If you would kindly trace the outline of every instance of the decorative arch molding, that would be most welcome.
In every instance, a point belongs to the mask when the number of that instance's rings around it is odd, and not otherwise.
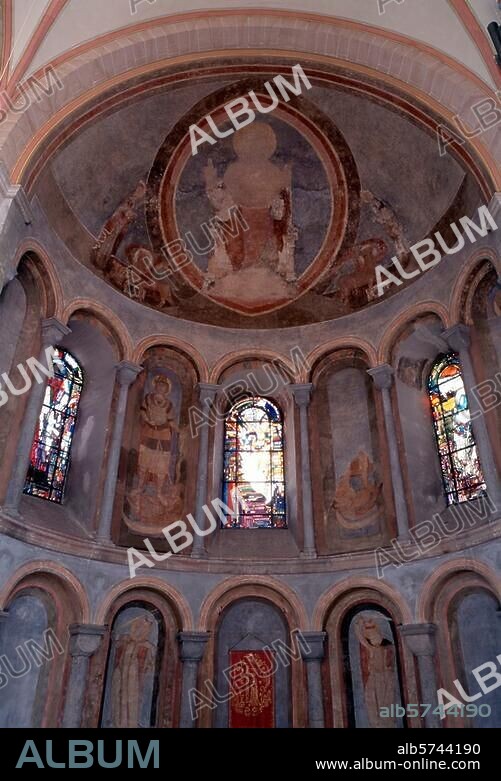
[[[90,315],[95,318],[104,328],[114,346],[117,356],[117,360],[130,360],[133,353],[133,343],[127,328],[121,319],[110,309],[97,301],[89,299],[74,299],[66,305],[62,315],[62,319],[63,323],[67,324],[71,318],[77,314]]]
[[[292,52],[311,62],[326,63],[346,70],[348,51],[350,56],[350,69],[360,77],[378,81],[394,92],[405,92],[410,102],[398,96],[394,100],[416,115],[415,103],[419,102],[438,118],[427,125],[435,130],[440,121],[451,124],[455,116],[475,103],[495,95],[487,84],[459,62],[421,42],[383,29],[344,19],[292,12],[235,9],[224,11],[182,14],[114,31],[64,54],[45,65],[55,67],[64,86],[51,97],[55,112],[48,121],[43,109],[36,103],[28,109],[22,123],[18,119],[3,128],[0,137],[4,160],[14,183],[26,183],[30,166],[42,145],[51,154],[48,136],[73,113],[112,88],[123,96],[122,84],[173,65],[235,53],[241,57],[243,47],[249,57],[291,57]],[[500,154],[493,134],[485,134],[454,150],[474,168],[486,195],[501,189]],[[97,72],[102,82],[88,91],[82,85],[95,82]],[[167,51],[176,51],[176,58],[161,59]],[[481,173],[470,152],[480,160],[485,170]],[[191,29],[187,35],[185,21],[189,19]],[[103,111],[107,108],[107,100],[100,101]],[[219,17],[222,25],[214,25],[214,19]],[[41,77],[43,69],[33,75]],[[152,60],[138,67],[146,59]]]
[[[411,652],[402,641],[398,627],[403,624],[412,623],[412,612],[403,597],[392,587],[376,579],[368,577],[359,578],[349,577],[327,590],[318,601],[313,614],[313,630],[327,632],[328,653],[323,664],[326,677],[328,676],[330,687],[327,694],[327,718],[328,726],[345,727],[349,726],[346,666],[343,649],[343,627],[348,616],[358,608],[370,607],[385,611],[393,622],[393,635],[400,662],[400,682],[404,700],[413,702],[417,696],[417,681]]]
[[[446,562],[440,566],[430,575],[424,583],[418,598],[416,619],[419,623],[432,622],[435,602],[448,581],[456,577],[461,573],[470,573],[478,575],[488,589],[501,601],[501,578],[488,565],[473,559],[461,558]]]
[[[145,576],[139,576],[131,580],[122,581],[111,588],[104,597],[97,608],[95,615],[95,623],[99,625],[104,624],[114,605],[123,595],[127,595],[132,601],[136,593],[150,591],[164,599],[168,602],[178,620],[180,631],[191,631],[194,627],[192,612],[184,596],[172,585],[156,578]]]
[[[362,599],[367,600],[368,592],[372,594],[374,602],[386,606],[391,606],[395,615],[402,624],[412,623],[412,611],[400,593],[390,586],[374,578],[362,577],[350,577],[327,589],[319,599],[314,609],[312,621],[313,631],[322,631],[326,621],[332,609],[338,605],[343,605],[343,614]]]
[[[357,350],[361,352],[365,358],[369,368],[377,366],[377,353],[375,348],[368,342],[363,339],[352,336],[347,337],[340,337],[321,344],[311,351],[306,358],[306,363],[310,370],[301,377],[301,382],[309,382],[322,361],[330,355],[343,350]]]
[[[178,351],[186,357],[194,367],[199,382],[209,382],[209,370],[205,359],[198,350],[189,343],[175,337],[161,334],[153,334],[141,340],[134,348],[132,352],[132,361],[138,365],[140,365],[147,350],[153,347],[161,347],[170,348]]]
[[[476,288],[480,280],[472,280],[472,276],[485,261],[489,261],[492,265],[494,269],[501,269],[501,255],[492,248],[478,248],[463,266],[455,281],[454,285],[451,292],[449,308],[450,314],[451,324],[462,322],[468,324],[472,324],[471,311],[471,305]],[[501,272],[498,270],[498,276],[501,276]]]
[[[48,253],[40,243],[34,239],[30,239],[21,243],[16,252],[14,264],[14,275],[18,271],[20,263],[26,258],[31,272],[37,274],[37,281],[43,294],[43,316],[48,317],[54,317],[63,320],[64,296],[60,281],[54,265]]]
[[[378,364],[391,363],[392,354],[397,341],[400,335],[404,330],[414,319],[428,315],[434,315],[438,317],[442,323],[444,330],[454,324],[445,306],[438,302],[434,301],[422,301],[406,309],[394,318],[386,329],[382,337],[378,350]]]
[[[53,594],[59,593],[64,599],[72,614],[72,621],[76,623],[90,623],[90,605],[85,589],[76,576],[60,564],[50,561],[39,560],[30,562],[17,569],[0,591],[0,609],[4,610],[18,593],[24,589],[36,587],[46,591],[49,584]]]
[[[285,614],[291,630],[295,629],[308,630],[310,625],[306,610],[295,591],[283,583],[267,576],[253,575],[255,576],[239,576],[222,581],[207,596],[201,606],[199,618],[199,631],[209,631],[213,629],[221,612],[233,602],[246,597],[260,597],[271,602]]]
[[[220,382],[223,374],[234,366],[247,361],[257,361],[266,364],[278,364],[290,378],[290,382],[301,381],[296,375],[292,364],[284,355],[272,350],[256,349],[247,349],[245,350],[240,350],[225,354],[211,369],[209,382],[216,384]]]

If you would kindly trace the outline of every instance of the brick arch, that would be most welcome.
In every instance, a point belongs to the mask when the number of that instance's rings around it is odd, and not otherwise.
[[[295,377],[292,363],[282,354],[276,351],[259,348],[238,350],[226,354],[213,365],[210,371],[210,382],[216,384],[220,382],[223,374],[234,366],[246,361],[259,361],[265,364],[278,364],[290,378],[290,382],[301,381]]]
[[[353,576],[345,579],[326,590],[318,600],[313,612],[312,627],[314,631],[321,631],[330,612],[335,605],[346,602],[347,611],[353,601],[358,599],[359,591],[371,592],[375,602],[380,602],[386,607],[391,607],[400,623],[412,623],[412,611],[403,597],[397,590],[380,580],[374,578],[360,577]]]
[[[267,576],[253,575],[233,577],[223,581],[219,584],[207,595],[200,608],[198,627],[200,631],[208,631],[214,621],[214,617],[235,600],[244,596],[260,596],[278,606],[289,618],[294,625],[289,628],[305,630],[309,628],[309,619],[304,606],[294,590],[280,581]]]
[[[456,60],[421,42],[384,29],[344,19],[304,13],[239,9],[233,11],[180,15],[154,20],[110,33],[80,46],[47,64],[55,67],[64,86],[50,97],[56,113],[45,123],[35,104],[27,110],[28,120],[19,121],[19,117],[0,130],[4,160],[14,183],[23,182],[36,153],[42,144],[48,149],[48,135],[65,118],[110,88],[116,88],[126,81],[187,60],[236,54],[241,58],[243,49],[249,56],[276,57],[295,57],[346,68],[348,64],[360,84],[362,78],[376,78],[392,91],[403,91],[407,98],[395,98],[401,106],[412,112],[418,101],[438,118],[431,124],[452,123],[455,115],[494,94],[485,82]],[[486,195],[501,188],[501,174],[494,134],[487,133],[454,150],[476,168]],[[175,57],[161,59],[165,52],[177,52]],[[187,36],[185,22],[189,17],[190,30]],[[84,84],[94,84],[91,90],[84,89]]]
[[[128,579],[115,585],[105,594],[96,610],[94,620],[96,624],[104,624],[115,603],[125,595],[134,600],[134,593],[140,591],[145,592],[150,591],[167,601],[177,618],[180,631],[191,631],[194,627],[193,618],[190,606],[180,591],[170,584],[158,578],[147,576],[138,576],[133,579]]]
[[[452,325],[453,323],[447,310],[441,303],[434,301],[423,301],[406,309],[394,318],[387,327],[382,337],[378,350],[378,363],[391,363],[392,355],[393,351],[398,340],[403,331],[414,319],[430,315],[436,315],[442,323],[444,330]]]
[[[475,280],[472,281],[472,275],[485,261],[489,261],[493,268],[498,270],[498,276],[501,276],[501,253],[490,247],[477,249],[463,266],[455,281],[450,297],[449,310],[451,314],[451,323],[455,323],[464,322],[468,324],[472,323],[471,312],[471,306],[476,287]]]
[[[161,347],[170,348],[178,351],[184,355],[193,367],[199,382],[209,382],[209,370],[205,359],[199,351],[190,343],[172,336],[160,334],[153,334],[143,339],[134,347],[132,361],[139,365],[142,361],[147,350],[153,347]]]
[[[487,565],[474,559],[460,558],[443,563],[425,580],[418,598],[417,611],[417,622],[429,622],[433,620],[434,604],[441,590],[450,579],[457,577],[459,573],[473,573],[479,577],[479,582],[483,582],[486,588],[492,592],[501,602],[501,577]]]
[[[306,361],[309,367],[309,371],[308,378],[304,377],[303,381],[311,381],[314,374],[324,359],[330,355],[339,351],[352,349],[359,351],[365,359],[369,368],[377,366],[377,354],[375,348],[367,340],[353,336],[341,337],[322,343],[312,350],[308,355]]]
[[[124,323],[114,312],[104,305],[91,299],[73,299],[65,308],[62,317],[63,322],[66,324],[76,315],[90,316],[96,319],[103,328],[109,340],[113,345],[116,355],[118,361],[125,360],[131,360],[133,352],[133,344],[128,330]]]
[[[42,316],[46,318],[53,317],[63,320],[64,298],[63,290],[54,265],[48,253],[40,243],[34,239],[30,239],[21,243],[17,249],[13,267],[19,271],[20,265],[25,264],[26,269],[36,282],[37,288],[42,295]]]
[[[78,578],[71,572],[61,565],[49,560],[36,560],[23,565],[13,573],[0,592],[0,609],[7,609],[8,605],[21,590],[30,587],[35,587],[45,590],[50,587],[51,593],[59,595],[61,605],[65,605],[71,618],[71,622],[80,623],[90,623],[90,607],[87,593]]]

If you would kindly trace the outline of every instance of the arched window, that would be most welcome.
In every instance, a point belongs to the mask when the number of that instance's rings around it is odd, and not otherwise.
[[[83,373],[78,361],[68,352],[56,347],[53,356],[54,376],[48,379],[45,395],[32,446],[28,471],[24,489],[24,493],[58,503],[62,502],[70,461],[70,452],[79,403],[83,385]]]
[[[445,492],[448,505],[466,501],[482,495],[486,488],[478,456],[472,429],[467,397],[464,386],[460,361],[455,353],[440,356],[432,367],[428,382],[428,388]]]
[[[223,494],[224,502],[233,510],[234,516],[227,516],[226,527],[247,528],[286,528],[283,421],[281,410],[267,398],[251,397],[236,402],[227,414],[225,426],[224,463],[224,483]]]

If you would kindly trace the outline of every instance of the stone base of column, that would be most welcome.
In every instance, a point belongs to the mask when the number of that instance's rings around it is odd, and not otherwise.
[[[191,558],[198,559],[208,559],[208,554],[206,548],[199,550],[192,549]]]
[[[300,552],[299,557],[302,559],[316,559],[317,557],[317,552],[313,549],[304,549],[304,550]]]
[[[22,519],[22,516],[18,508],[19,507],[8,505],[10,504],[6,504],[0,507],[0,512],[16,520]]]

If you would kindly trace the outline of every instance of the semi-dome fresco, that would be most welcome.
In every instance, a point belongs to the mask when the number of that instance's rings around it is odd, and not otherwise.
[[[287,772],[362,770],[480,770],[501,724],[501,6],[499,0],[183,0],[4,0],[0,10],[0,728],[6,731],[5,767],[104,766],[172,770],[177,748],[191,771],[206,772],[208,755],[201,730],[261,730],[241,735],[235,758],[215,765],[222,779],[234,777],[243,759],[247,771],[281,777]],[[286,752],[268,744],[271,729],[303,729]],[[304,729],[322,730],[313,749]]]

